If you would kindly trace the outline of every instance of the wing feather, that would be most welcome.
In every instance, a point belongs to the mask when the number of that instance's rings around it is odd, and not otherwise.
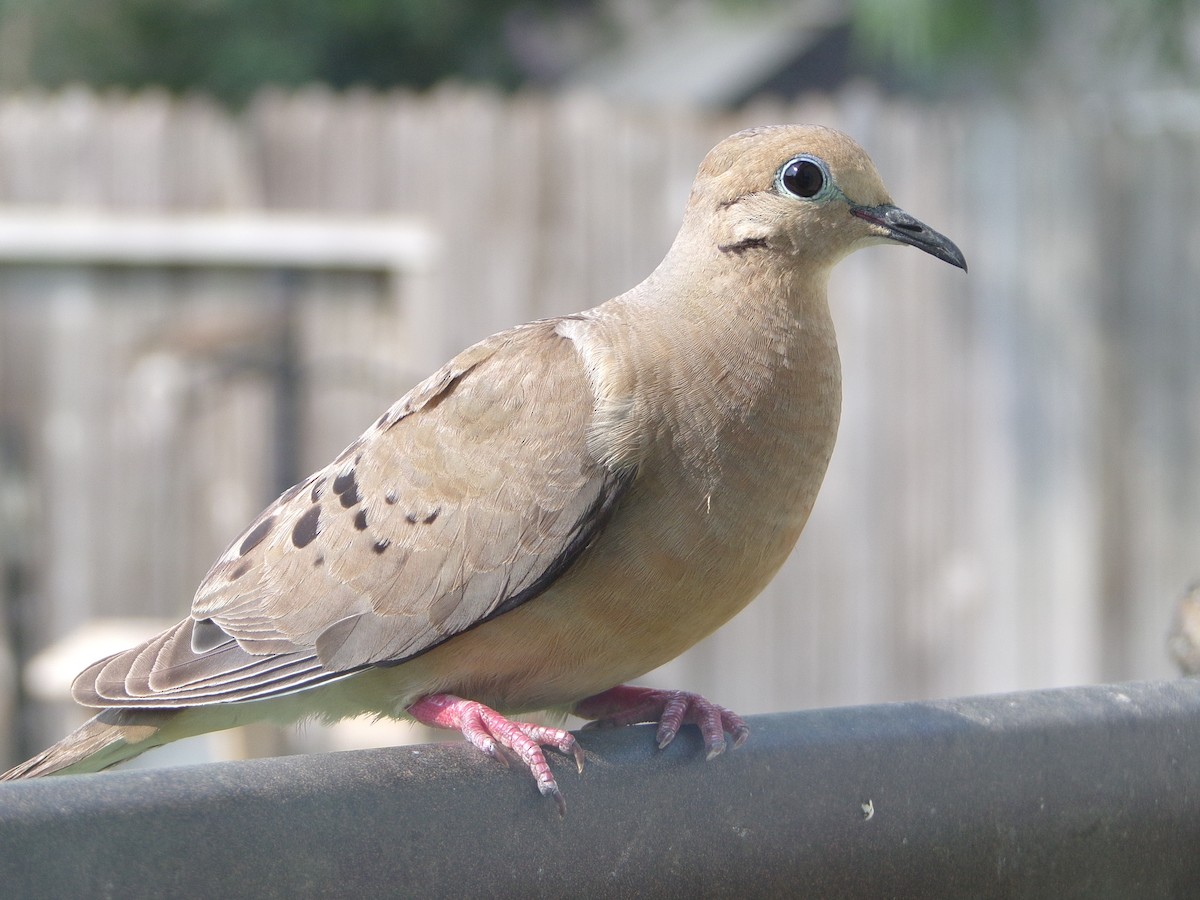
[[[472,347],[401,399],[332,463],[283,494],[235,540],[207,574],[194,599],[191,618],[140,646],[96,663],[77,678],[73,695],[85,705],[193,705],[251,699],[294,691],[374,665],[395,665],[536,596],[565,571],[601,530],[634,477],[632,471],[613,471],[595,457],[587,445],[597,400],[573,342],[559,334],[553,319],[498,334]]]

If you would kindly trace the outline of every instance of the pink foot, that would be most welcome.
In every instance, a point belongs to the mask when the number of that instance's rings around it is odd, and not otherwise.
[[[629,685],[619,685],[579,702],[572,711],[578,716],[595,720],[584,727],[609,727],[655,721],[659,723],[657,737],[659,749],[664,748],[674,739],[683,723],[698,725],[704,738],[708,760],[725,751],[725,733],[731,734],[734,750],[744,744],[749,735],[749,728],[741,718],[730,710],[712,703],[699,695],[690,692],[659,690]]]
[[[407,712],[423,724],[460,731],[469,742],[484,753],[508,765],[504,751],[511,751],[532,773],[542,794],[553,798],[561,815],[565,815],[565,801],[542,752],[541,745],[548,745],[574,757],[579,771],[583,770],[584,754],[573,735],[562,729],[528,723],[511,721],[485,705],[448,694],[431,694],[408,707]]]

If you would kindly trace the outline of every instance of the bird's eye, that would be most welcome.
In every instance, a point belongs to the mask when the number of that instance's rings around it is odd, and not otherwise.
[[[790,160],[779,170],[776,181],[781,192],[785,192],[799,198],[812,198],[822,191],[829,179],[824,165],[813,157],[801,156]]]

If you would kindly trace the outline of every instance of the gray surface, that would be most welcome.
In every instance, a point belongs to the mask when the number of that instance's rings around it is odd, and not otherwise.
[[[939,896],[1200,897],[1200,681],[1179,681],[1082,688],[936,702],[825,710],[751,718],[753,733],[746,747],[707,763],[691,727],[666,751],[656,752],[649,727],[583,734],[589,764],[581,777],[562,756],[551,760],[570,807],[563,821],[523,773],[508,771],[464,746],[439,745],[76,777],[0,785],[0,879],[5,897],[464,896]]]

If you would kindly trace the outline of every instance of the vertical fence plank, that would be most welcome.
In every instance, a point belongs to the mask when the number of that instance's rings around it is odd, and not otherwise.
[[[271,273],[0,270],[0,424],[28,443],[39,500],[33,521],[40,642],[97,613],[181,613],[208,561],[272,492],[270,355],[277,343],[281,289],[297,304],[304,384],[302,466],[315,467],[350,440],[401,392],[466,344],[503,326],[595,305],[647,275],[670,243],[700,157],[722,135],[758,121],[820,121],[851,131],[869,150],[899,203],[961,243],[972,265],[968,278],[917,253],[879,249],[850,258],[834,275],[830,296],[843,350],[845,401],[839,444],[809,528],[775,584],[727,627],[648,679],[704,691],[749,712],[1165,674],[1161,643],[1169,602],[1200,569],[1200,321],[1197,207],[1200,134],[1168,118],[1139,117],[1136,126],[1054,108],[922,107],[860,91],[788,104],[761,100],[734,114],[620,109],[587,94],[512,97],[447,85],[429,93],[264,92],[237,117],[199,98],[69,92],[0,96],[0,203],[171,211],[267,209],[342,214],[405,213],[428,221],[444,242],[438,268],[413,304],[372,277],[331,272],[283,281]]]

